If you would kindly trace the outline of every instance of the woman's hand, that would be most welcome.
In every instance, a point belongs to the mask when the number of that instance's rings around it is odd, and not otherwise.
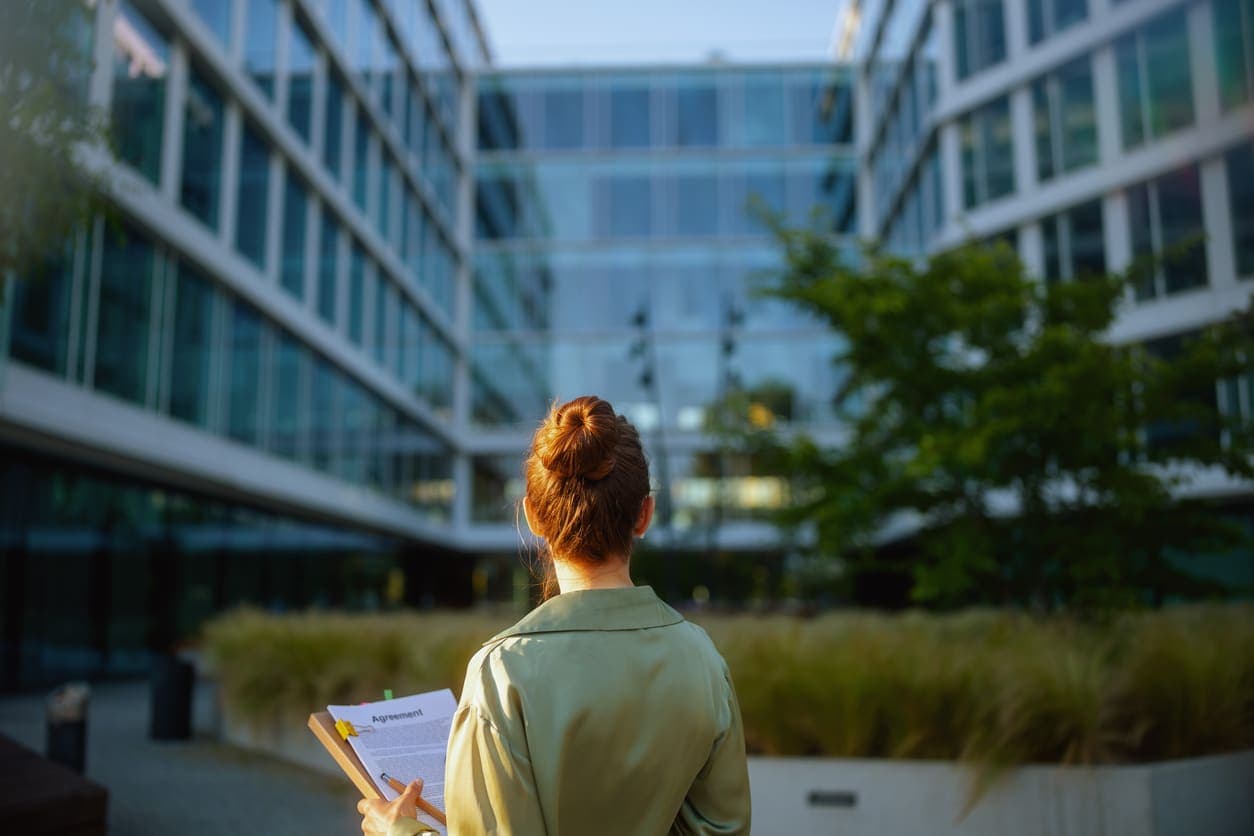
[[[380,799],[362,799],[357,806],[358,812],[363,815],[362,831],[369,836],[386,836],[392,824],[400,818],[417,818],[416,799],[420,796],[423,785],[422,779],[416,779],[406,786],[405,790],[394,801],[386,802]]]

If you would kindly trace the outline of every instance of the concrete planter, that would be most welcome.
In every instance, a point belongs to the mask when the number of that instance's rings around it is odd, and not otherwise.
[[[840,834],[844,836],[932,836],[943,833],[964,836],[1246,836],[1254,832],[1254,750],[1234,754],[1140,765],[1088,767],[1022,766],[1003,775],[964,818],[961,814],[973,779],[971,770],[953,763],[851,759],[750,758],[754,832],[765,834]]]
[[[961,815],[971,787],[972,770],[954,763],[865,759],[749,758],[755,834],[870,836],[1247,836],[1254,832],[1254,750],[1235,754],[1150,764],[1086,768],[1031,766],[1010,770],[993,785],[965,817]],[[219,727],[223,741],[337,776],[340,770],[304,726],[303,718],[279,717],[257,724],[244,723],[224,710]]]

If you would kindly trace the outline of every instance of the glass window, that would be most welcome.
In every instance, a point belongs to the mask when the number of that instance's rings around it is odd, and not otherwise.
[[[236,239],[236,249],[261,269],[265,270],[267,214],[270,173],[270,155],[268,147],[251,126],[246,124],[241,131]]]
[[[1032,87],[1036,140],[1038,179],[1045,182],[1055,176],[1096,162],[1098,151],[1096,113],[1094,108],[1092,75],[1090,58],[1086,55],[1034,83]]]
[[[1008,97],[1003,97],[975,110],[960,120],[961,147],[963,167],[964,205],[971,208],[1014,192],[1014,161]]]
[[[1207,276],[1199,176],[1197,166],[1188,166],[1128,190],[1128,203],[1133,255],[1137,274],[1137,299],[1148,299],[1206,285]]]
[[[1121,38],[1115,43],[1119,85],[1121,122],[1124,148],[1131,148],[1193,123],[1194,118],[1187,18],[1187,8],[1181,7],[1155,19],[1140,29]]]
[[[674,95],[675,111],[673,116],[675,128],[674,143],[681,147],[712,147],[718,145],[719,129],[718,92],[713,83],[698,82],[680,85]]]
[[[312,462],[315,468],[324,472],[331,472],[337,448],[337,434],[338,428],[336,372],[329,362],[319,356],[314,361],[314,366],[311,396],[310,429],[309,443]]]
[[[247,4],[247,14],[245,26],[244,61],[244,69],[267,97],[273,97],[276,68],[277,21],[277,0],[244,0]]]
[[[376,214],[377,222],[377,228],[385,240],[392,242],[391,227],[391,206],[392,190],[395,169],[386,151],[381,148],[382,161],[379,170],[378,209]]]
[[[260,426],[258,407],[260,400],[262,320],[258,313],[244,301],[236,300],[232,307],[230,347],[227,433],[231,438],[249,444],[258,444]]]
[[[359,111],[356,118],[356,127],[354,145],[353,201],[364,214],[367,210],[370,126],[366,117]]]
[[[543,95],[544,121],[544,147],[551,149],[569,149],[582,147],[584,143],[584,119],[583,88],[579,82],[570,89],[554,89],[546,90]]]
[[[352,66],[361,81],[369,90],[372,86],[373,76],[373,52],[377,37],[377,31],[379,27],[379,20],[371,0],[357,0],[354,4],[356,11],[356,38],[352,58]]]
[[[374,350],[373,354],[376,362],[382,366],[387,364],[389,355],[391,351],[391,336],[389,332],[390,318],[388,313],[396,307],[396,290],[386,278],[380,274],[376,285],[375,300],[374,329]]]
[[[233,6],[232,0],[192,0],[192,6],[198,16],[204,24],[213,34],[223,47],[230,47],[231,21]]]
[[[339,246],[339,231],[335,216],[329,209],[324,207],[321,216],[321,225],[319,243],[318,288],[317,310],[319,315],[326,323],[334,326],[336,322],[337,293],[337,261]]]
[[[217,91],[193,68],[189,73],[183,132],[183,150],[180,201],[184,208],[212,229],[217,230],[221,185],[224,114],[224,103]]]
[[[1087,0],[1028,0],[1029,43],[1035,44],[1064,30],[1088,17]]]
[[[1003,5],[1001,0],[954,0],[954,24],[955,50],[957,61],[957,77],[961,80],[1001,62],[1006,57],[1006,42]]]
[[[646,176],[611,176],[602,181],[605,189],[607,234],[612,237],[642,237],[650,235],[653,215],[651,204],[652,189],[650,179]]]
[[[445,414],[452,401],[453,353],[447,342],[430,327],[422,328],[423,343],[420,353],[422,359],[423,371],[420,377],[417,394],[427,400],[437,414]]]
[[[324,128],[323,161],[330,173],[338,179],[341,173],[344,94],[342,83],[338,75],[330,71],[327,76]]]
[[[366,255],[360,244],[353,242],[351,252],[349,277],[348,324],[349,338],[360,347],[363,343],[366,282]]]
[[[649,87],[625,84],[612,86],[609,93],[609,120],[610,146],[614,148],[634,148],[647,147],[650,143],[651,129]]]
[[[1241,145],[1226,153],[1226,160],[1233,233],[1237,277],[1254,277],[1254,145]]]
[[[67,370],[70,300],[72,288],[74,247],[67,245],[63,251],[55,254],[28,276],[1,287],[0,292],[8,291],[13,294],[13,318],[11,323],[10,354],[15,359],[62,376]]]
[[[207,426],[209,401],[210,365],[213,356],[212,325],[216,295],[210,281],[184,261],[179,265],[173,328],[169,411],[173,417],[200,426]]]
[[[124,0],[119,6],[115,26],[119,33],[114,39],[115,45],[111,121],[118,157],[153,183],[159,182],[166,82],[169,62],[169,43],[131,3]]]
[[[119,233],[105,230],[100,279],[93,388],[141,404],[146,401],[147,367],[155,254],[151,242],[131,227]]]
[[[290,459],[306,460],[304,438],[305,423],[310,412],[305,395],[310,355],[305,347],[287,333],[280,333],[277,345],[277,351],[275,396],[272,400],[273,413],[270,430],[270,447],[275,453]]]
[[[390,119],[394,115],[397,80],[401,71],[401,62],[395,46],[391,40],[385,34],[381,26],[378,31],[380,40],[378,52],[380,63],[378,73],[381,83],[381,93],[383,109]]]
[[[1045,218],[1042,223],[1045,259],[1045,279],[1050,282],[1081,277],[1087,275],[1097,275],[1106,273],[1102,203],[1099,199],[1075,207],[1065,212]]]
[[[786,141],[787,122],[785,118],[784,95],[782,80],[777,73],[755,73],[744,76],[743,96],[744,106],[744,145],[756,147],[783,145]]]
[[[852,125],[848,108],[852,105],[848,99],[849,91],[847,85],[833,85],[813,73],[807,73],[798,77],[790,78],[786,83],[791,114],[791,142],[797,144],[828,144],[850,141]]]
[[[304,299],[306,228],[308,201],[307,190],[302,182],[289,167],[286,179],[283,210],[281,271],[280,281],[283,287],[297,299]]]
[[[1218,80],[1221,98],[1224,108],[1228,109],[1254,99],[1254,0],[1212,0]]]
[[[706,236],[719,234],[719,204],[718,176],[711,174],[682,175],[674,179],[675,197],[675,232],[681,236]]]
[[[314,84],[315,54],[311,37],[301,22],[293,19],[290,31],[288,61],[288,122],[307,143],[310,139],[312,106]]]

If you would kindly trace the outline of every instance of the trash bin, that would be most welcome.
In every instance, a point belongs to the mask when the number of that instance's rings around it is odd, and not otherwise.
[[[194,668],[192,664],[173,655],[159,655],[153,665],[151,681],[151,713],[150,738],[157,740],[188,740],[191,736],[192,702],[194,678]]]
[[[81,774],[85,771],[86,732],[90,693],[89,688],[84,682],[66,684],[57,688],[50,694],[46,704],[47,734],[46,754],[49,759],[62,764]]]

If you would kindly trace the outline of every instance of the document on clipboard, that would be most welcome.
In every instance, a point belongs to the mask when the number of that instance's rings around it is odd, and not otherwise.
[[[443,822],[446,748],[456,704],[451,690],[444,690],[357,705],[329,705],[327,711],[310,714],[309,727],[365,797],[392,800],[400,794],[388,781],[389,776],[402,787],[417,777],[424,780],[419,818],[428,822],[435,821],[435,829],[446,834]]]

